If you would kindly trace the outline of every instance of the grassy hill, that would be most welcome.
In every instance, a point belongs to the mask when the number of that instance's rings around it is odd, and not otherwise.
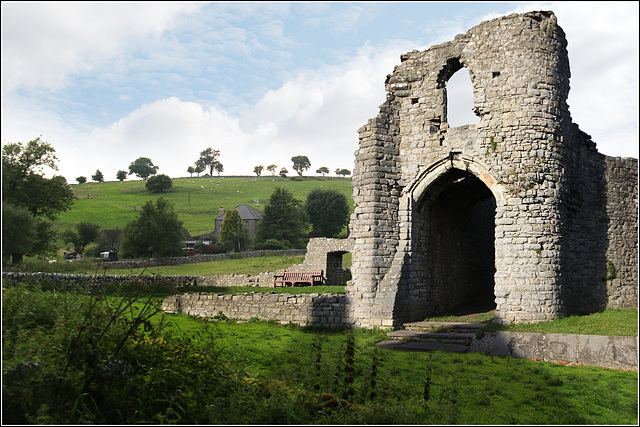
[[[240,204],[263,207],[267,204],[272,193],[277,187],[283,187],[292,191],[296,198],[303,202],[312,190],[318,188],[336,190],[345,195],[353,208],[351,180],[347,178],[324,177],[293,177],[285,179],[271,176],[221,177],[200,178],[174,178],[172,190],[162,194],[154,194],[147,191],[145,187],[146,181],[138,180],[119,182],[88,183],[71,185],[76,199],[70,210],[59,215],[57,225],[58,229],[66,229],[80,222],[98,223],[103,229],[122,228],[130,221],[136,218],[142,206],[149,200],[155,200],[161,196],[172,202],[180,220],[184,222],[185,227],[193,236],[213,231],[215,227],[214,222],[221,206],[227,211]]]

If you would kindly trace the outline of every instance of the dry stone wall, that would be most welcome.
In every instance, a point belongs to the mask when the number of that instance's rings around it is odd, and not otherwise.
[[[307,246],[307,254],[300,270],[311,271],[323,270],[324,274],[324,281],[325,285],[338,285],[342,284],[344,271],[342,260],[343,255],[353,251],[354,241],[350,239],[312,238],[309,242]]]
[[[176,295],[163,300],[162,310],[167,313],[179,313],[197,317],[212,318],[223,316],[233,319],[248,320],[255,318],[263,320],[272,320],[284,324],[292,323],[304,326],[309,326],[333,328],[346,326],[346,299],[344,295],[322,294],[288,294],[266,293],[246,293],[231,295],[202,293]]]
[[[479,24],[450,42],[401,55],[401,63],[386,80],[387,99],[376,116],[360,129],[353,179],[355,209],[350,222],[350,236],[354,239],[352,280],[347,288],[351,323],[360,326],[396,326],[465,305],[489,300],[495,302],[497,323],[548,321],[573,312],[601,310],[606,307],[637,307],[637,159],[612,159],[597,152],[594,142],[572,122],[567,102],[570,72],[565,36],[553,12],[533,12],[506,16]],[[469,71],[479,124],[450,128],[447,121],[447,81],[462,66]],[[612,261],[620,275],[606,282],[608,261]]]

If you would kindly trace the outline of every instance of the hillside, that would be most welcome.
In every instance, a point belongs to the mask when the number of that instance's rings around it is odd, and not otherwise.
[[[266,205],[274,189],[281,187],[291,190],[297,199],[304,203],[308,194],[314,189],[319,188],[336,190],[345,195],[353,208],[351,179],[328,177],[291,177],[286,179],[271,176],[223,177],[200,178],[174,178],[172,190],[162,194],[152,194],[145,189],[145,181],[135,180],[120,182],[112,182],[76,184],[71,185],[76,199],[70,210],[59,215],[57,225],[58,229],[65,229],[80,222],[89,222],[97,224],[104,228],[123,228],[130,221],[135,218],[140,209],[147,201],[156,199],[161,196],[172,202],[180,220],[184,222],[185,227],[193,236],[214,231],[214,222],[221,206],[227,211],[240,204],[247,204],[254,207]]]

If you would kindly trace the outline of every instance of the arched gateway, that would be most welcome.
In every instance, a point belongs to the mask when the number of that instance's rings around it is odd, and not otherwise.
[[[387,99],[377,116],[360,129],[353,179],[355,210],[349,223],[353,244],[352,281],[346,286],[350,321],[357,326],[395,326],[463,306],[495,306],[496,320],[503,323],[545,321],[573,312],[590,312],[609,307],[624,308],[637,307],[637,159],[610,158],[598,153],[590,137],[572,123],[567,102],[570,72],[564,34],[552,12],[534,12],[486,21],[451,41],[423,51],[408,52],[386,81]],[[447,81],[464,66],[469,72],[478,124],[451,128],[447,121]],[[611,277],[612,265],[618,273]]]

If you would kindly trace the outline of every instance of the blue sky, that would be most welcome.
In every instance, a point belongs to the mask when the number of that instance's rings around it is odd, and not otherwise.
[[[291,156],[307,155],[311,162],[310,176],[320,167],[352,169],[358,128],[376,115],[385,98],[384,83],[403,53],[443,43],[485,20],[516,12],[553,9],[567,37],[572,76],[569,103],[573,121],[594,138],[600,151],[608,155],[638,157],[638,2],[291,2],[87,2],[2,2],[2,142],[28,141],[40,136],[54,147],[60,161],[57,173],[73,183],[78,175],[90,178],[98,168],[109,181],[138,157],[150,157],[161,173],[174,177],[184,176],[204,148],[219,149],[225,175],[252,175],[253,166],[275,164],[292,172]],[[458,87],[450,80],[450,120],[474,121],[470,108],[470,83],[460,74]]]

